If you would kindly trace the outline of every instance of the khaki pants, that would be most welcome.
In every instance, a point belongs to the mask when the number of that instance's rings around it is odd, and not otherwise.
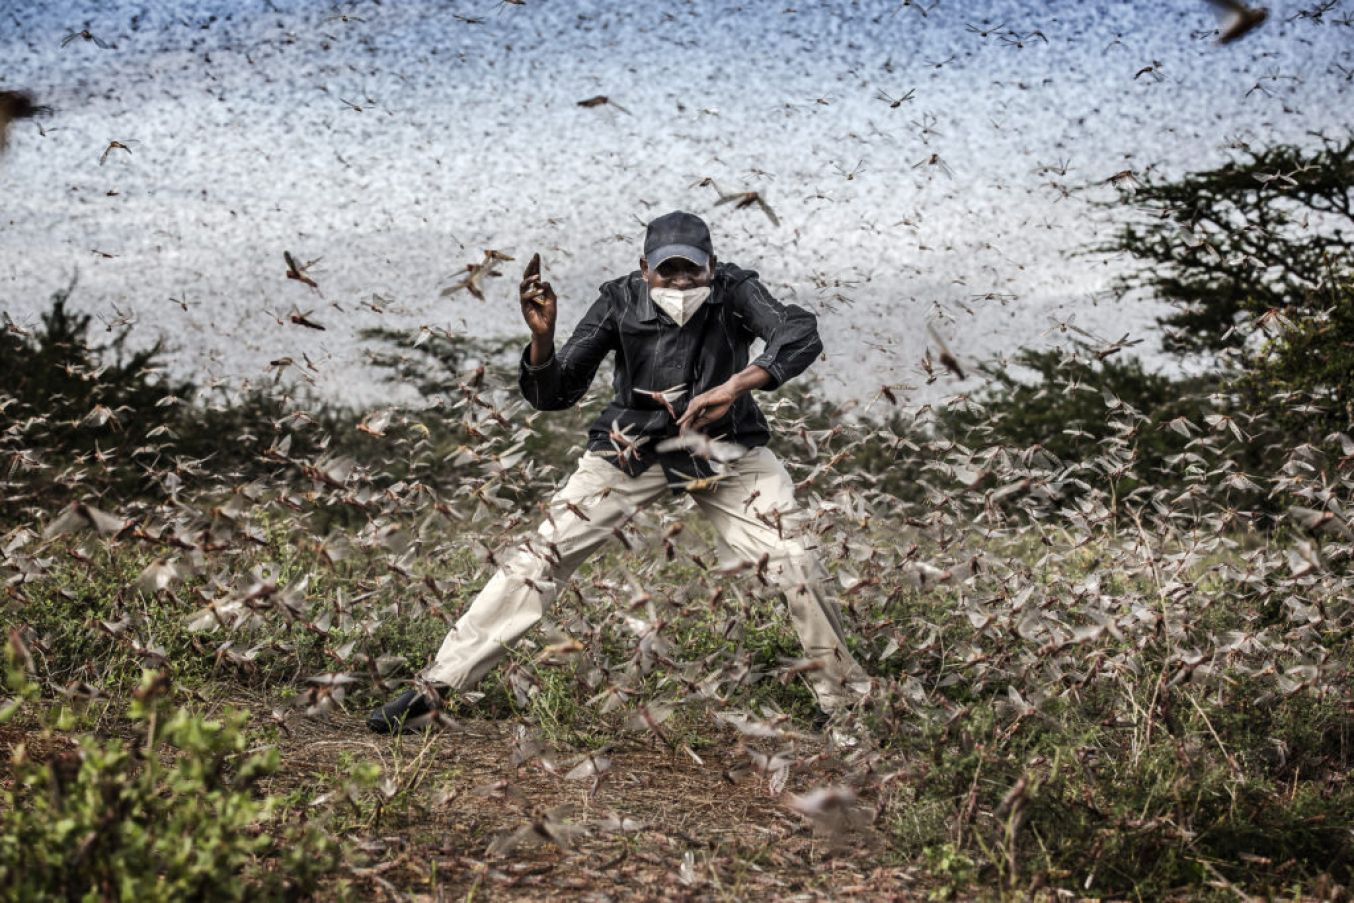
[[[614,535],[612,531],[643,507],[670,491],[662,468],[655,464],[637,477],[627,476],[601,455],[587,451],[580,460],[577,470],[551,500],[548,518],[538,527],[538,537],[512,551],[447,635],[433,663],[422,675],[429,682],[462,691],[473,686],[504,657],[508,649],[540,620],[574,570]],[[828,712],[854,700],[868,688],[868,678],[846,648],[838,610],[823,590],[827,577],[810,536],[801,535],[806,515],[793,499],[793,482],[777,458],[766,448],[756,448],[729,467],[730,476],[690,495],[717,530],[724,550],[752,563],[769,554],[765,577],[786,595],[793,625],[807,657],[823,662],[821,668],[806,673],[821,708]],[[779,530],[773,513],[779,512]]]

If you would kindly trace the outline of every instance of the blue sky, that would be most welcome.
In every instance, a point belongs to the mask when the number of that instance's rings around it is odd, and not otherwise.
[[[426,325],[479,335],[520,334],[514,291],[519,264],[539,249],[561,300],[565,333],[607,279],[635,268],[644,220],[680,206],[709,219],[720,256],[758,270],[777,295],[818,312],[829,360],[814,371],[834,395],[870,395],[880,382],[917,384],[927,321],[937,320],[959,355],[977,359],[1048,341],[1051,324],[1066,317],[1099,333],[1151,335],[1153,306],[1110,304],[1104,289],[1125,262],[1068,255],[1104,234],[1117,216],[1087,203],[1110,194],[1103,180],[1124,169],[1173,173],[1218,165],[1242,142],[1258,145],[1346,133],[1354,50],[1349,1],[1316,18],[1298,15],[1316,3],[1274,3],[1267,23],[1237,44],[1218,47],[1209,3],[940,3],[924,14],[894,2],[826,3],[352,3],[0,3],[1,85],[28,88],[57,111],[40,125],[17,124],[0,175],[0,307],[21,324],[34,322],[51,292],[79,271],[78,301],[112,323],[134,319],[138,335],[168,334],[179,367],[197,374],[263,379],[269,359],[307,354],[319,389],[338,398],[375,399],[355,334],[377,323],[413,332]],[[518,256],[482,300],[439,292],[488,247]],[[781,220],[721,205],[704,177],[729,190],[761,190]],[[314,264],[319,293],[285,277],[282,250]],[[293,308],[328,326],[323,333],[278,323]],[[110,48],[64,36],[86,27]],[[576,102],[601,94],[616,102],[584,109]]]

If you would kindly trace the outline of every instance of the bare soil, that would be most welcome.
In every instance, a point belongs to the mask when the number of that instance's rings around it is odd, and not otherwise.
[[[767,779],[755,772],[733,783],[725,773],[748,764],[735,732],[725,730],[698,753],[704,764],[647,736],[621,740],[608,754],[613,764],[594,794],[591,781],[569,781],[534,762],[512,764],[515,722],[470,720],[417,735],[393,738],[370,734],[359,717],[339,717],[297,720],[280,744],[284,764],[270,791],[332,785],[351,760],[375,761],[413,791],[392,799],[391,810],[366,816],[366,823],[350,835],[366,855],[345,868],[355,887],[378,895],[424,899],[664,899],[909,899],[924,895],[909,868],[893,865],[883,837],[872,828],[830,837],[785,804],[785,795],[830,783],[843,762],[830,756],[792,777],[780,793],[773,793]],[[565,847],[534,837],[501,856],[486,853],[493,838],[529,823],[533,815],[566,804],[576,807],[564,821],[588,827],[589,833]],[[642,829],[620,833],[603,832],[598,824],[612,814],[643,823]],[[798,754],[811,757],[817,751],[801,742]]]

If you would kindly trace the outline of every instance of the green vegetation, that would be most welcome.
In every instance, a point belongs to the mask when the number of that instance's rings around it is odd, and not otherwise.
[[[9,767],[13,773],[0,797],[6,815],[0,830],[0,893],[13,900],[101,899],[150,900],[281,898],[305,895],[337,864],[337,846],[322,830],[283,818],[276,799],[257,792],[258,780],[278,770],[277,750],[252,751],[244,728],[249,713],[233,711],[217,721],[167,704],[168,681],[160,673],[148,672],[125,716],[132,736],[105,740],[86,734],[75,743],[56,742],[89,724],[68,706],[54,706],[44,717],[50,726],[29,733],[11,748]],[[35,692],[18,660],[27,654],[12,640],[7,650],[9,688],[32,703]],[[12,706],[0,718],[8,722],[20,712]],[[45,758],[36,758],[29,745],[42,747]]]
[[[409,682],[504,553],[538,522],[541,502],[567,471],[604,390],[563,416],[536,416],[515,395],[515,344],[371,333],[374,363],[419,392],[419,403],[358,412],[325,408],[279,384],[234,398],[164,378],[159,347],[128,354],[121,336],[99,349],[61,292],[38,335],[3,334],[0,454],[0,602],[10,659],[0,730],[9,759],[0,768],[0,894],[10,898],[141,899],[370,896],[376,889],[465,897],[541,878],[556,895],[574,891],[573,866],[622,894],[676,879],[692,893],[735,897],[826,890],[818,876],[846,868],[915,872],[907,891],[927,896],[1336,897],[1353,879],[1354,619],[1354,444],[1344,352],[1354,346],[1347,250],[1335,231],[1293,257],[1293,272],[1226,276],[1193,229],[1252,215],[1296,242],[1294,204],[1340,209],[1334,180],[1349,151],[1330,146],[1313,156],[1288,150],[1165,185],[1146,183],[1131,197],[1171,213],[1125,230],[1119,246],[1157,264],[1142,287],[1180,301],[1193,352],[1220,356],[1207,375],[1181,380],[1150,373],[1116,348],[1087,343],[1016,354],[1012,368],[987,367],[988,389],[946,411],[881,397],[875,419],[856,418],[792,384],[765,405],[843,609],[852,646],[875,680],[867,699],[832,725],[860,744],[827,747],[806,729],[816,712],[778,592],[752,567],[728,562],[678,500],[637,514],[614,543],[564,585],[547,621],[467,698],[453,701],[447,733],[368,742],[359,717]],[[690,819],[738,812],[742,830],[703,841]],[[1250,232],[1213,236],[1224,261],[1254,251]],[[600,758],[635,769],[574,773]],[[517,724],[486,740],[482,718]],[[544,853],[517,850],[529,839],[553,845]]]

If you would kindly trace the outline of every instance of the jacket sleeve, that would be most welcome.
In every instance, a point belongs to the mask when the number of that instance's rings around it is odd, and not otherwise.
[[[766,349],[751,363],[767,370],[772,381],[763,388],[769,390],[802,373],[824,349],[818,333],[816,315],[794,304],[785,305],[773,298],[760,280],[754,276],[737,284],[733,297],[735,314],[752,334],[764,340]]]
[[[519,384],[523,397],[537,410],[560,410],[574,406],[588,389],[601,363],[616,344],[616,327],[611,315],[611,306],[606,287],[603,286],[598,298],[589,309],[563,346],[544,363],[534,366],[530,363],[530,343],[523,351],[519,371]]]

